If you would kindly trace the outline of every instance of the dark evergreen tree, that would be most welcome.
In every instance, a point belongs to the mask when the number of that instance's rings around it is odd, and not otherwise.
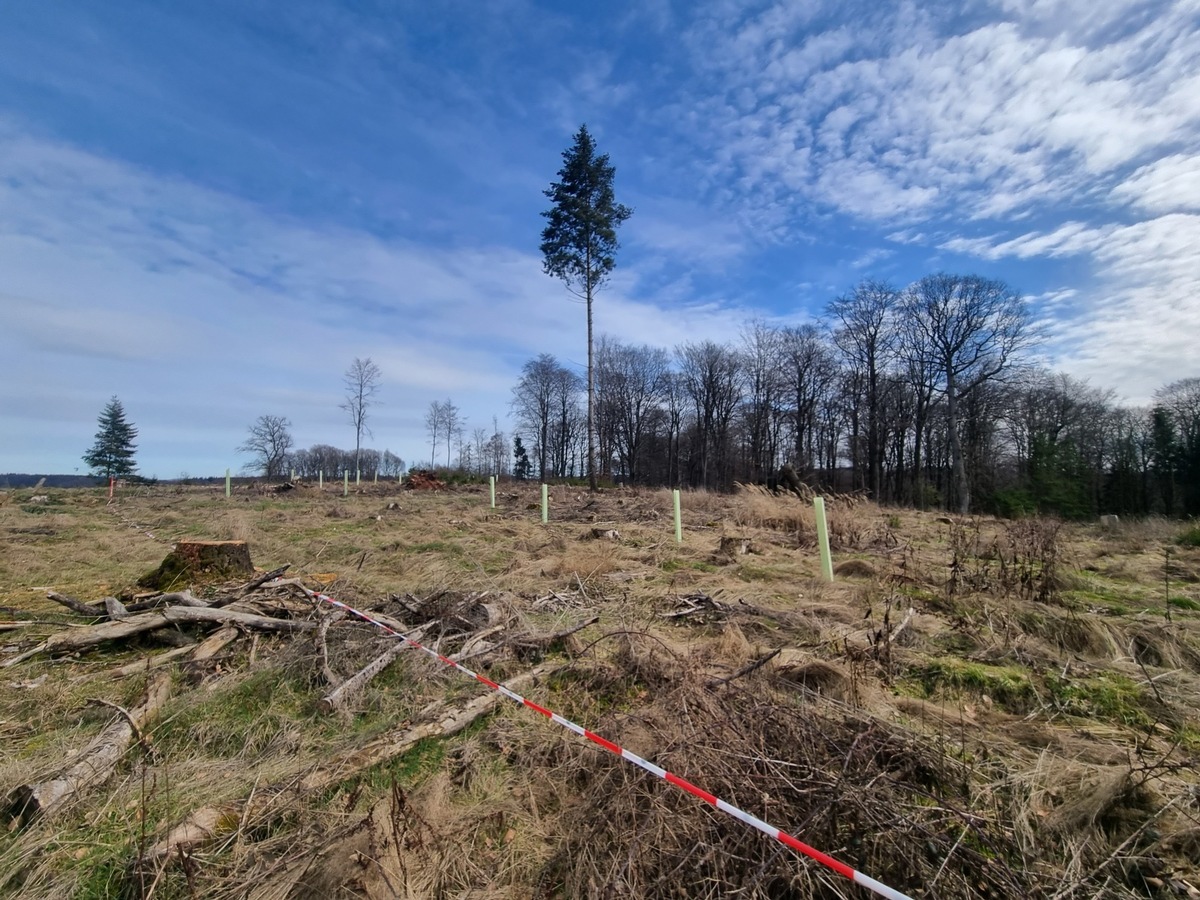
[[[596,490],[593,340],[593,297],[614,267],[618,245],[616,230],[632,213],[631,209],[616,202],[613,187],[615,171],[606,154],[597,155],[595,142],[584,124],[576,134],[572,146],[563,152],[563,165],[558,173],[559,179],[544,192],[554,205],[541,214],[549,221],[542,233],[541,249],[546,273],[562,280],[570,291],[586,302],[588,355],[587,400],[587,469],[590,489]]]
[[[520,435],[516,435],[514,439],[513,451],[514,457],[513,474],[516,479],[522,481],[528,480],[532,470],[532,466]]]
[[[106,478],[127,476],[136,473],[134,459],[136,447],[134,440],[138,432],[135,426],[127,421],[123,407],[118,398],[114,394],[98,418],[99,429],[95,436],[95,443],[82,459],[92,470],[94,475]]]

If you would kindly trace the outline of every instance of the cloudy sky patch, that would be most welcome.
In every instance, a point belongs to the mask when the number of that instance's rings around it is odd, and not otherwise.
[[[941,268],[1002,278],[1029,296],[1047,326],[1049,362],[1140,404],[1165,382],[1200,373],[1193,337],[1200,326],[1200,11],[1194,2],[996,2],[973,4],[618,3],[603,14],[524,0],[497,5],[204,2],[8,4],[0,14],[0,350],[9,366],[0,384],[0,471],[75,471],[108,396],[119,395],[139,429],[144,474],[215,474],[241,462],[233,451],[257,415],[288,415],[298,444],[353,442],[340,402],[342,373],[355,357],[372,356],[384,372],[372,443],[414,461],[425,452],[423,416],[431,401],[452,397],[475,427],[506,420],[511,388],[524,361],[544,351],[580,367],[586,358],[582,306],[542,271],[538,248],[545,196],[574,130],[585,121],[617,168],[617,197],[634,207],[613,278],[596,305],[597,328],[622,340],[659,344],[732,339],[751,316],[782,324],[809,320],[864,276],[905,284]]]

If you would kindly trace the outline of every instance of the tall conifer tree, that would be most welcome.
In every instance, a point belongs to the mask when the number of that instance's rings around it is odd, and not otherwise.
[[[563,161],[558,177],[544,193],[554,205],[542,214],[548,221],[542,233],[541,249],[546,273],[563,281],[569,290],[586,302],[588,355],[587,376],[588,459],[587,466],[590,489],[596,490],[593,340],[593,297],[612,271],[618,246],[616,230],[632,213],[631,209],[615,201],[613,183],[615,171],[606,154],[597,155],[595,141],[583,124],[574,137],[573,145],[562,153]]]

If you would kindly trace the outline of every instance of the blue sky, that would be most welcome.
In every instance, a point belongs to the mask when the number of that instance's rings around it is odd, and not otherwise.
[[[999,276],[1030,297],[1047,330],[1047,361],[1133,403],[1146,403],[1159,385],[1200,371],[1200,3],[1111,0],[976,0],[962,4],[639,2],[586,7],[567,3],[443,3],[228,0],[92,3],[48,0],[0,6],[0,355],[0,471],[76,471],[108,396],[118,394],[139,430],[139,462],[144,475],[217,474],[244,461],[233,452],[259,414],[289,416],[297,444],[354,444],[341,402],[341,375],[355,357],[372,356],[385,375],[370,442],[413,461],[428,453],[422,420],[431,400],[453,398],[474,426],[506,425],[510,389],[524,360],[545,351],[575,365],[586,360],[583,308],[541,270],[538,244],[547,187],[576,128],[585,121],[617,169],[617,198],[632,207],[613,279],[596,304],[597,328],[622,340],[660,344],[735,337],[747,319],[800,323],[868,275],[903,285],[936,270]]]

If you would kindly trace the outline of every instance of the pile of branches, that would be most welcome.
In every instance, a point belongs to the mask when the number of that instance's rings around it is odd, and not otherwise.
[[[60,656],[161,632],[173,634],[169,641],[183,645],[176,656],[190,653],[202,660],[208,659],[239,635],[237,630],[292,633],[315,629],[317,623],[304,619],[311,611],[311,604],[290,600],[283,591],[297,581],[278,581],[288,567],[284,567],[257,576],[246,584],[217,591],[205,598],[196,597],[188,590],[170,593],[154,592],[138,596],[129,604],[116,597],[107,597],[95,603],[89,603],[52,591],[47,594],[49,599],[92,621],[84,627],[72,626],[51,635],[36,645],[0,664],[0,668],[11,667],[38,655]],[[229,638],[214,649],[205,642],[197,644],[193,632],[210,632],[216,629]],[[273,589],[269,594],[258,593],[270,582]]]
[[[549,650],[561,646],[570,636],[599,620],[595,616],[550,633],[521,627],[521,620],[503,596],[486,592],[465,592],[443,589],[422,598],[410,593],[393,595],[365,610],[371,618],[394,633],[390,635],[338,610],[321,618],[316,637],[321,676],[331,689],[320,701],[320,708],[328,712],[346,710],[351,700],[362,692],[372,680],[418,642],[457,662],[492,663],[502,653],[509,652],[523,662],[537,662]],[[366,627],[370,629],[367,645],[373,655],[364,666],[358,637]],[[346,665],[360,667],[351,675],[338,674]],[[401,633],[410,640],[397,638]]]
[[[635,715],[613,713],[597,730],[707,790],[904,892],[942,898],[1042,897],[1042,892],[1004,818],[1001,800],[974,782],[967,768],[935,744],[882,721],[828,702],[797,704],[793,688],[761,669],[752,679],[715,687],[681,660],[666,660],[661,652],[630,642],[622,669],[635,668],[655,702]],[[541,883],[576,897],[635,896],[645,898],[849,898],[863,895],[844,879],[687,795],[577,744],[561,742],[530,751],[547,773],[533,776],[538,783],[565,785],[572,795],[592,798],[587,806],[564,803],[563,838],[541,872]]]
[[[405,488],[412,490],[440,490],[445,488],[445,483],[437,477],[435,472],[428,470],[419,470],[409,473],[403,483]]]

